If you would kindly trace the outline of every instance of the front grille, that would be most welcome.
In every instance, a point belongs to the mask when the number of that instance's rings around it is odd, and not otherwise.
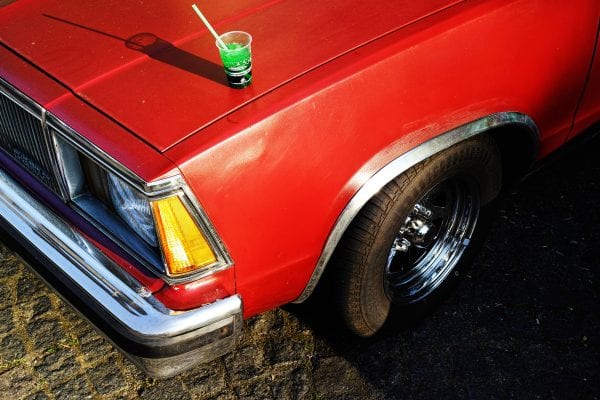
[[[57,194],[61,191],[53,166],[55,154],[49,145],[50,140],[43,128],[41,120],[41,113],[35,116],[5,93],[0,90],[0,148],[27,171]]]

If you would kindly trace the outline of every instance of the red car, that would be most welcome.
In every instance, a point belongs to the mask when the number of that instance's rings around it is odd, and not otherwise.
[[[286,303],[306,301],[319,283],[351,330],[362,336],[374,335],[387,319],[391,306],[415,313],[442,297],[465,266],[483,230],[489,205],[505,183],[600,119],[600,58],[597,49],[600,1],[494,0],[359,1],[199,0],[197,4],[219,33],[241,30],[252,34],[252,83],[244,89],[229,88],[214,40],[188,4],[168,1],[110,0],[99,3],[77,0],[0,0],[0,227],[50,285],[151,376],[165,377],[233,349],[244,319]]]

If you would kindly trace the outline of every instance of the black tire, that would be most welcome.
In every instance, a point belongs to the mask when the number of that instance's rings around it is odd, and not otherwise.
[[[380,330],[390,313],[392,306],[408,313],[422,312],[443,298],[476,248],[476,243],[483,233],[481,209],[497,195],[501,187],[502,171],[499,150],[491,138],[483,136],[467,140],[437,154],[413,167],[393,180],[367,203],[349,226],[333,256],[331,264],[335,301],[342,316],[349,328],[358,335],[368,337]]]

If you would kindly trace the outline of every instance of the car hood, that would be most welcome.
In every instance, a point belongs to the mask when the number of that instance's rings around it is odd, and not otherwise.
[[[397,0],[362,1],[356,0],[235,0],[198,0],[198,4],[217,31],[243,30],[252,34],[253,67],[254,81],[248,89],[240,90],[228,88],[213,38],[194,13],[189,3],[159,0],[107,0],[100,2],[85,0],[17,0],[0,7],[0,41],[5,45],[64,85],[77,96],[131,131],[158,150],[163,151],[218,119],[285,83],[349,51],[425,16],[434,13],[460,1],[438,0],[409,1]]]

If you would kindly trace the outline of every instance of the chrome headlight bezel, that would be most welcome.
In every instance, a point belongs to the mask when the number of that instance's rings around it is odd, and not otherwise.
[[[205,212],[181,175],[177,174],[152,182],[147,182],[90,142],[50,113],[47,113],[47,124],[52,134],[66,191],[67,201],[72,204],[73,208],[137,260],[168,283],[174,284],[186,282],[206,276],[230,267],[233,263],[229,254]],[[111,175],[134,197],[148,203],[175,196],[180,197],[186,209],[207,241],[216,258],[214,263],[188,273],[175,276],[169,274],[161,244],[156,240],[156,246],[139,236],[137,240],[131,234],[134,230],[130,224],[123,223],[124,218],[116,218],[102,201],[86,192],[85,185],[86,176],[83,172],[80,159],[81,156],[85,157],[85,162],[90,162],[106,175],[105,180]],[[155,230],[156,224],[152,217]]]

